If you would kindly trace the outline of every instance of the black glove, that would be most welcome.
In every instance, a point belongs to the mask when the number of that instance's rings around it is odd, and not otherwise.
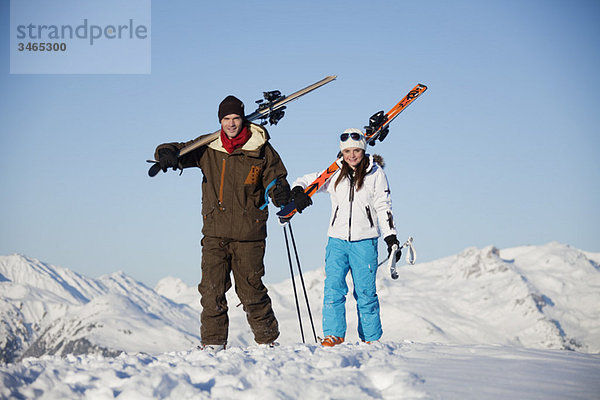
[[[312,204],[312,199],[306,194],[301,186],[295,186],[291,191],[291,200],[293,200],[296,206],[296,210],[300,213],[306,208]]]
[[[173,146],[165,146],[157,150],[158,162],[163,172],[166,172],[168,168],[172,168],[175,170],[179,167],[178,154],[178,150]]]
[[[276,207],[279,207],[283,205],[288,204],[290,200],[291,194],[290,188],[288,182],[285,180],[280,180],[278,179],[276,184],[272,191],[271,195],[273,202]]]
[[[396,253],[396,261],[397,263],[400,259],[402,254],[400,248],[400,244],[395,234],[393,234],[384,238],[384,242],[385,241],[387,245],[388,257],[390,256],[392,249],[392,248],[394,244],[398,246],[398,250]]]

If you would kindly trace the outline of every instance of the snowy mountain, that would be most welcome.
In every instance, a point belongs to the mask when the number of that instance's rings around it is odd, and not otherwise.
[[[196,289],[171,276],[160,281],[154,290],[120,272],[94,280],[20,255],[0,257],[0,341],[0,354],[5,364],[0,364],[0,398],[88,399],[105,398],[207,398],[424,399],[591,399],[600,394],[600,310],[600,254],[584,252],[555,242],[542,246],[528,246],[502,250],[492,247],[467,249],[457,255],[427,263],[401,267],[399,280],[391,280],[384,269],[378,275],[378,291],[382,308],[384,335],[380,344],[366,345],[357,341],[355,303],[349,294],[347,342],[330,349],[314,344],[304,302],[300,294],[306,345],[301,342],[292,285],[287,281],[268,287],[281,328],[280,347],[271,350],[253,346],[251,333],[233,289],[229,295],[231,329],[228,350],[215,354],[195,350],[199,325],[199,296]],[[303,274],[318,335],[320,332],[323,271],[316,270]]]
[[[35,259],[19,255],[0,257],[0,314],[2,318],[0,329],[0,362],[10,362],[29,356],[79,354],[94,353],[108,355],[117,355],[123,351],[144,351],[157,352],[188,348],[198,342],[198,313],[187,306],[174,303],[123,273],[116,273],[97,279],[89,279],[64,268],[48,265]]]
[[[592,353],[600,353],[600,279],[599,254],[587,253],[559,243],[551,243],[543,246],[529,246],[500,250],[492,246],[483,249],[469,248],[457,255],[427,263],[401,267],[399,280],[391,280],[388,272],[380,269],[377,284],[381,307],[384,333],[383,340],[404,340],[453,344],[490,344],[511,345],[542,349],[564,349]],[[301,340],[292,285],[289,280],[269,287],[274,309],[282,327],[280,342],[289,343]],[[157,284],[156,290],[165,296],[200,310],[197,290],[174,278],[165,278]],[[303,274],[317,333],[321,332],[320,318],[322,307],[324,271],[320,269]],[[233,309],[232,314],[233,345],[247,345],[251,335],[241,310]],[[357,341],[355,301],[349,292],[347,304],[348,333],[347,340]],[[305,337],[309,340],[312,334],[300,288],[298,285]],[[349,276],[348,287],[353,288]]]
[[[479,344],[507,345],[537,349],[564,349],[587,353],[600,353],[600,255],[581,251],[560,243],[552,243],[542,246],[529,246],[500,250],[490,246],[483,249],[469,248],[457,255],[427,263],[401,267],[399,280],[391,280],[387,271],[381,270],[378,275],[378,291],[382,309],[384,340],[401,340],[458,345]],[[1,362],[13,362],[28,356],[79,354],[100,354],[113,357],[124,351],[154,354],[192,349],[199,343],[199,296],[195,287],[190,287],[178,279],[170,277],[161,280],[154,290],[120,272],[96,279],[86,278],[67,269],[50,265],[21,255],[0,257],[0,358]],[[280,325],[282,344],[293,344],[301,341],[292,287],[289,280],[268,287]],[[230,346],[248,346],[254,342],[235,292],[228,293],[230,308]],[[320,269],[305,273],[304,277],[317,336],[321,334],[321,312],[324,272]],[[347,341],[357,341],[355,302],[350,294],[347,304],[348,328]],[[303,328],[306,342],[314,341],[304,301],[298,287],[303,313]]]

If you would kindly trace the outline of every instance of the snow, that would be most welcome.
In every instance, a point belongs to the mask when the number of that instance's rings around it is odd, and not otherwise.
[[[446,345],[431,343],[401,343],[391,341],[373,345],[351,343],[328,349],[312,344],[291,344],[272,349],[256,347],[233,347],[216,354],[192,350],[159,354],[154,356],[142,353],[121,355],[115,358],[106,358],[99,355],[29,358],[16,365],[0,368],[1,398],[80,399],[209,399],[425,399],[595,399],[600,392],[600,356],[555,350],[538,350],[501,346]]]
[[[540,246],[526,246],[499,250],[492,246],[481,249],[469,248],[454,256],[413,266],[399,266],[400,279],[391,281],[388,270],[378,271],[378,291],[381,305],[384,333],[381,343],[367,345],[359,342],[356,332],[355,303],[350,292],[347,304],[348,331],[345,344],[327,349],[315,344],[300,286],[299,291],[306,344],[301,341],[291,280],[268,286],[281,331],[280,346],[270,349],[256,346],[234,290],[229,291],[230,336],[227,350],[214,354],[197,350],[200,308],[198,291],[173,276],[162,279],[153,290],[121,272],[94,279],[20,255],[0,257],[0,355],[5,363],[0,365],[0,399],[96,399],[201,398],[250,399],[508,399],[600,399],[600,254],[581,251],[558,242]],[[303,274],[317,335],[322,334],[320,320],[324,273],[321,268]]]

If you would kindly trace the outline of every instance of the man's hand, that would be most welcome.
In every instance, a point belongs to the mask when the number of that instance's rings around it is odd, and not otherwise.
[[[166,172],[168,168],[173,168],[173,171],[177,169],[179,165],[178,156],[178,150],[173,146],[164,146],[157,151],[158,157],[158,162],[163,172]]]
[[[272,191],[271,197],[275,206],[279,207],[286,204],[290,201],[291,193],[289,185],[286,180],[282,179],[280,180],[278,179],[276,184]]]

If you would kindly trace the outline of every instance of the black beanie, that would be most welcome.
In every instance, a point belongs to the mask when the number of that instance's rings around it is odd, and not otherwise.
[[[220,103],[218,111],[218,117],[220,122],[225,116],[231,114],[235,114],[240,115],[243,119],[245,115],[244,110],[244,106],[243,102],[234,96],[229,95]]]

